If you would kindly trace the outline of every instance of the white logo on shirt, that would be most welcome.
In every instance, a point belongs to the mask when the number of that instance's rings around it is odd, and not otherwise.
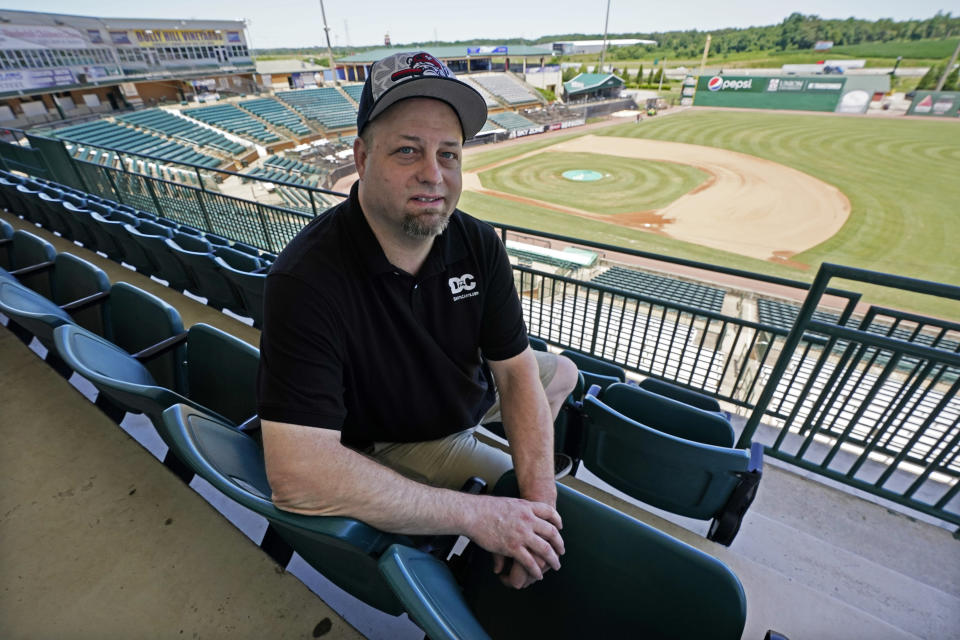
[[[466,273],[459,277],[453,277],[449,278],[448,283],[452,294],[455,295],[464,291],[468,291],[473,290],[476,286],[475,278],[472,274]]]

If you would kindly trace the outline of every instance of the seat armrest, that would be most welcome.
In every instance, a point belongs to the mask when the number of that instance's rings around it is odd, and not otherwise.
[[[378,561],[379,570],[394,593],[401,602],[411,618],[427,635],[431,640],[491,640],[489,636],[477,620],[464,599],[461,589],[448,567],[436,557],[413,548],[393,543]]]
[[[79,299],[72,301],[61,306],[61,309],[68,312],[80,311],[100,303],[110,296],[109,291],[101,291]]]
[[[172,336],[161,341],[136,353],[132,354],[132,357],[141,362],[146,361],[163,354],[169,351],[184,342],[187,338],[189,332],[182,332],[182,333]]]
[[[51,269],[54,265],[54,261],[46,261],[7,272],[12,275],[17,276],[22,276]]]
[[[741,474],[739,482],[732,492],[729,498],[719,513],[715,515],[707,535],[708,539],[727,546],[731,544],[738,532],[745,514],[755,498],[762,475],[763,446],[759,441],[751,444],[747,471]]]

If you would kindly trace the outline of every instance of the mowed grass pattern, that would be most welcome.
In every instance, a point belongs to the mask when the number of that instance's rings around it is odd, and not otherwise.
[[[960,285],[960,260],[956,247],[960,238],[960,122],[947,121],[782,114],[757,110],[753,112],[692,110],[686,113],[645,120],[641,126],[632,123],[591,131],[595,134],[674,141],[728,149],[765,158],[803,171],[839,188],[851,200],[852,212],[843,229],[831,239],[793,258],[809,266],[809,270],[748,258],[602,222],[587,221],[565,214],[507,202],[477,194],[463,194],[462,208],[485,219],[713,263],[809,281],[821,262],[831,262],[940,282]],[[865,287],[871,301],[960,320],[960,305],[954,302]],[[475,154],[470,161],[482,167],[487,154]]]
[[[616,214],[646,211],[663,207],[708,180],[708,174],[693,167],[671,163],[590,153],[550,152],[522,159],[480,173],[481,182],[485,188],[501,191],[601,214]],[[602,179],[592,182],[571,181],[561,176],[564,171],[586,169],[605,174]]]

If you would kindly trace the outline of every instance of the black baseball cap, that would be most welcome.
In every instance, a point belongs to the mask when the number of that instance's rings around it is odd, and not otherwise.
[[[486,101],[477,90],[456,78],[453,72],[431,54],[422,51],[393,54],[376,62],[371,66],[361,94],[357,120],[358,134],[362,132],[366,125],[390,106],[403,99],[419,97],[436,99],[446,102],[457,113],[465,140],[474,136],[484,125],[487,115]]]

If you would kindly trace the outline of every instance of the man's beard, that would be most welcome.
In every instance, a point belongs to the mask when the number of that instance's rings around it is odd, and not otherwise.
[[[438,222],[434,224],[426,224],[420,220],[419,216],[409,215],[405,216],[402,224],[402,228],[406,235],[413,238],[429,238],[440,235],[446,228],[449,222],[449,216],[445,216]]]

